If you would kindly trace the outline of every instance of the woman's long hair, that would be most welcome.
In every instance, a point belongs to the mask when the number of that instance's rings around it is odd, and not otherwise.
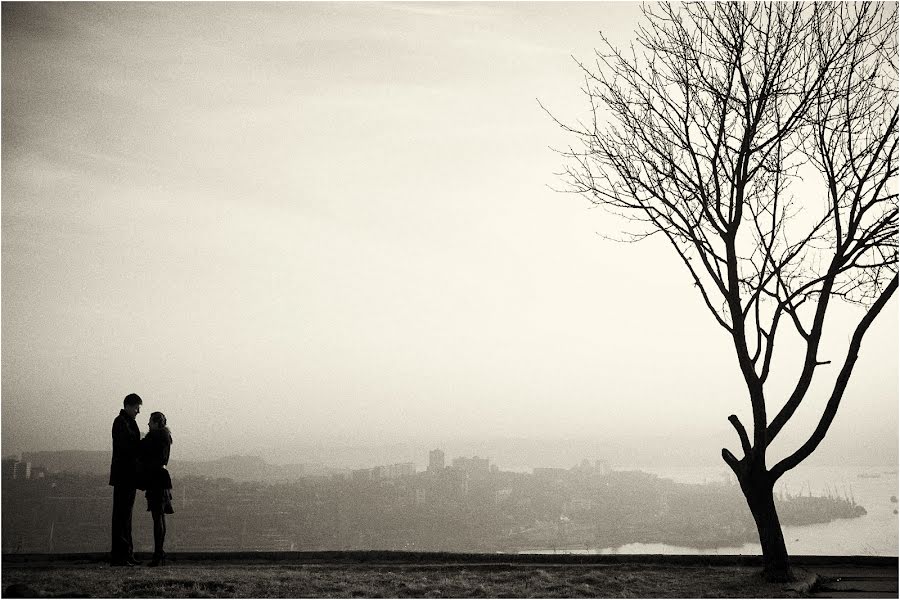
[[[150,416],[150,420],[158,424],[160,431],[164,432],[170,444],[172,443],[172,437],[170,429],[167,426],[167,422],[166,418],[164,414],[160,412],[153,412]]]

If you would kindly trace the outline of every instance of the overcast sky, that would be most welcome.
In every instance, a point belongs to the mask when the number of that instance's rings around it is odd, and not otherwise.
[[[563,160],[549,148],[568,141],[537,103],[538,99],[564,121],[588,115],[573,55],[587,58],[603,30],[614,42],[627,43],[640,15],[635,3],[541,4],[124,3],[2,4],[2,452],[109,448],[110,424],[129,391],[143,396],[142,432],[151,410],[167,413],[180,460],[283,448],[298,443],[368,444],[496,437],[701,439],[715,458],[723,444],[739,449],[726,417],[734,411],[749,423],[749,407],[732,351],[672,253],[659,243],[617,244],[597,236],[616,224],[579,197],[552,192]],[[869,335],[829,441],[856,455],[897,444],[897,302],[893,300]],[[821,374],[834,377],[848,336],[842,326],[859,313],[847,307],[837,317]],[[785,449],[812,430],[811,414],[829,386],[822,384],[782,438]],[[796,371],[787,340],[773,390],[785,389]]]

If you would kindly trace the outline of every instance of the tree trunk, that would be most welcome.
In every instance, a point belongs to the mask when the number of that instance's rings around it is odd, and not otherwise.
[[[752,474],[748,473],[740,483],[747,502],[756,524],[763,555],[764,569],[764,574],[767,580],[772,581],[784,582],[793,580],[793,575],[780,523],[775,505],[773,492],[774,482],[770,481],[769,474],[764,470],[760,473]]]

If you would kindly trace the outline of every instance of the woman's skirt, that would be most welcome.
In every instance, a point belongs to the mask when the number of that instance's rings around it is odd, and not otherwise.
[[[173,514],[174,510],[172,503],[172,489],[149,489],[144,493],[147,500],[147,511],[168,514]]]

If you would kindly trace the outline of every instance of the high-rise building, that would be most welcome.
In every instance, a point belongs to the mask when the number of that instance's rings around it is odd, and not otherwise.
[[[445,455],[443,451],[439,449],[436,449],[429,452],[429,462],[427,470],[435,473],[443,471],[445,467]]]

